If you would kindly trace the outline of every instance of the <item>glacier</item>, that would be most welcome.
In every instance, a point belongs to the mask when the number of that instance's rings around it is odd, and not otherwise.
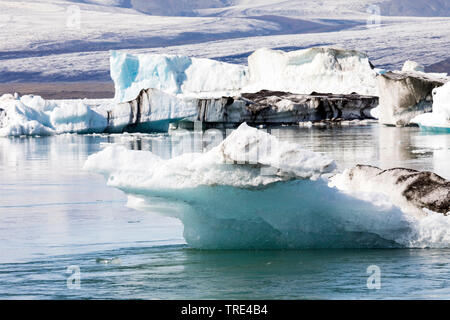
[[[128,206],[154,214],[161,214],[180,219],[184,226],[184,236],[190,247],[205,249],[250,249],[301,248],[333,248],[450,247],[450,217],[424,209],[422,216],[394,204],[389,197],[379,192],[368,192],[361,196],[356,196],[333,185],[332,177],[338,174],[334,160],[317,153],[307,151],[295,143],[281,142],[274,136],[244,123],[217,146],[204,153],[189,153],[165,160],[148,151],[133,151],[121,146],[111,146],[89,157],[83,169],[104,174],[107,179],[107,185],[121,189],[128,195]]]

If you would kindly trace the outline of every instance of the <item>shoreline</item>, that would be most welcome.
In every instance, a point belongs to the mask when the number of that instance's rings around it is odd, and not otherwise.
[[[114,98],[114,85],[112,81],[108,82],[87,81],[85,82],[34,82],[26,83],[22,82],[0,83],[0,96],[7,93],[14,94],[16,91],[20,95],[25,95],[29,94],[38,95],[45,99],[81,99],[85,98],[90,99],[97,99]]]

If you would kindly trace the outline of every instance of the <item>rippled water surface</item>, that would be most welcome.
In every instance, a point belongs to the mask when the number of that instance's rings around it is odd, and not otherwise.
[[[338,298],[450,298],[450,250],[444,249],[252,251],[203,251],[191,249],[184,243],[182,223],[174,219],[126,208],[126,197],[122,192],[107,186],[103,176],[83,171],[82,167],[87,156],[100,150],[110,143],[121,143],[132,149],[150,150],[167,159],[181,153],[205,149],[210,141],[219,141],[222,133],[215,132],[202,140],[191,133],[178,133],[174,134],[98,135],[92,136],[66,135],[51,137],[19,138],[0,138],[0,298],[140,298],[144,299],[191,298],[269,299]],[[450,135],[433,135],[421,133],[418,128],[394,128],[371,126],[320,129],[280,128],[277,132],[281,139],[298,142],[308,149],[325,153],[336,160],[341,170],[359,163],[376,165],[385,168],[398,166],[422,170],[430,170],[450,180]],[[367,268],[372,264],[381,269],[381,290],[367,289]],[[69,265],[79,267],[81,279],[80,289],[68,289],[67,282]]]

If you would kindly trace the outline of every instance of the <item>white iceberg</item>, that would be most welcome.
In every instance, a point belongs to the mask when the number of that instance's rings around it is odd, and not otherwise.
[[[255,92],[263,89],[303,94],[309,94],[313,92],[344,94],[356,93],[364,95],[377,95],[376,71],[372,67],[366,54],[357,51],[327,48],[311,48],[286,53],[282,51],[266,49],[260,49],[254,52],[248,59],[248,67],[211,60],[164,54],[131,54],[112,51],[110,59],[111,76],[115,84],[115,99],[119,102],[129,101],[136,98],[142,89],[155,88],[170,94],[194,97],[217,97],[237,95],[241,92]]]
[[[0,136],[45,135],[68,133],[93,133],[135,131],[141,130],[146,131],[167,131],[170,123],[194,115],[197,107],[191,101],[178,98],[155,89],[141,92],[139,99],[126,103],[117,104],[111,99],[45,100],[38,96],[26,95],[19,98],[9,94],[0,97]]]
[[[402,68],[402,72],[425,72],[425,67],[414,61],[406,60]]]
[[[235,95],[247,82],[248,74],[246,66],[225,63],[209,59],[197,58],[191,58],[186,56],[159,54],[134,54],[111,51],[110,62],[110,73],[115,85],[115,101],[120,102],[131,101],[137,97],[141,90],[151,88],[175,95],[180,94],[207,97],[219,97],[223,95]]]
[[[357,51],[320,47],[288,52],[268,49],[259,49],[249,56],[248,62],[250,79],[248,85],[244,90],[252,92],[263,89],[283,91],[308,94],[312,92],[343,94],[357,93],[363,95],[378,95],[376,78],[377,73],[372,67],[367,55]]]
[[[149,151],[132,151],[120,146],[113,146],[89,157],[85,164],[85,169],[102,173],[108,178],[108,185],[122,189],[129,197],[128,205],[137,209],[178,218],[184,223],[184,237],[189,245],[196,248],[217,249],[351,247],[411,247],[450,246],[450,217],[445,217],[441,214],[431,214],[418,217],[403,211],[382,194],[374,193],[364,198],[359,198],[328,185],[327,176],[335,171],[334,161],[322,155],[305,150],[299,145],[281,142],[274,136],[243,124],[217,146],[205,153],[189,153],[165,161]]]
[[[219,145],[206,153],[187,153],[168,160],[164,160],[150,152],[135,152],[120,146],[112,146],[94,155],[90,156],[85,165],[86,169],[97,171],[110,175],[110,181],[113,185],[156,190],[165,189],[178,189],[220,185],[244,188],[251,188],[262,187],[272,183],[294,179],[316,179],[323,174],[332,172],[335,168],[335,164],[333,160],[319,154],[303,149],[298,145],[285,142],[279,142],[274,136],[251,127],[244,123]]]
[[[433,105],[431,113],[425,113],[417,116],[410,121],[417,124],[418,124],[425,129],[440,131],[450,132],[450,82],[446,82],[442,87],[435,88],[433,91]]]

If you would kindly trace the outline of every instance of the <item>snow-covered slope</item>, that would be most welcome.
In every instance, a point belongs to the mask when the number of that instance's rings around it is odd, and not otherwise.
[[[381,0],[293,1],[267,0],[254,1],[238,0],[223,1],[219,0],[147,1],[141,0],[1,0],[0,5],[0,81],[48,81],[109,80],[109,49],[174,54],[221,59],[225,61],[241,62],[249,53],[261,47],[296,49],[325,45],[366,51],[374,64],[398,69],[405,60],[413,60],[427,66],[449,57],[450,18],[377,17],[378,8],[383,14],[383,4],[394,2]],[[416,8],[414,15],[420,14],[429,15],[423,6],[433,8],[437,15],[446,16],[446,0],[430,2],[423,0],[414,2],[424,4]],[[380,28],[367,27],[366,22],[381,22]],[[382,3],[380,7],[370,6]],[[417,46],[419,42],[427,45]]]

